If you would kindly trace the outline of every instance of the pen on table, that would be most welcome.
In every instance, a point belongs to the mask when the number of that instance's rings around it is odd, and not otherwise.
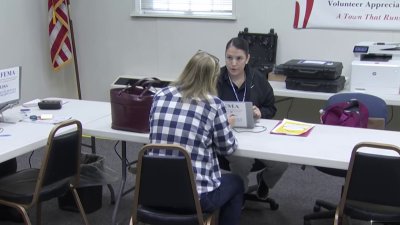
[[[0,134],[0,137],[4,137],[11,136],[11,134]]]

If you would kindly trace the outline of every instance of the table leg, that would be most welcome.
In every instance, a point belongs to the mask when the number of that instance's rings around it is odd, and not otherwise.
[[[91,146],[92,154],[96,154],[96,148],[95,137],[93,136],[91,136]]]
[[[107,184],[107,186],[110,192],[111,204],[115,204],[115,195],[114,190],[111,184]]]
[[[275,101],[275,103],[278,103],[290,100],[293,100],[295,98],[291,97],[284,97],[286,98],[282,98],[280,99]]]
[[[121,198],[122,197],[126,181],[126,172],[127,168],[126,161],[126,141],[121,141],[121,160],[122,172],[120,188],[118,193],[115,206],[112,217],[112,225],[116,225],[116,219],[118,211]]]
[[[96,154],[96,142],[95,142],[96,140],[94,136],[91,136],[90,139],[91,139],[91,143],[90,145],[88,144],[81,143],[83,144],[81,145],[87,147],[91,149],[92,154]]]

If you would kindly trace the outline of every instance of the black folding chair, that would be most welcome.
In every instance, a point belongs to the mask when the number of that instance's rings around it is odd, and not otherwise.
[[[195,225],[212,224],[214,219],[213,212],[202,212],[198,195],[190,156],[184,148],[178,145],[164,144],[150,144],[143,147],[139,153],[138,159],[136,179],[136,186],[134,196],[134,203],[131,223],[135,225],[139,222],[147,224],[170,225]],[[165,149],[179,152],[178,156],[155,156],[147,155],[150,151]]]
[[[82,217],[86,225],[89,224],[76,189],[79,182],[81,145],[82,133],[82,126],[80,122],[76,120],[68,120],[54,127],[49,135],[43,158],[39,169],[34,168],[22,170],[0,179],[0,205],[4,205],[15,208],[19,211],[23,218],[26,225],[31,225],[27,210],[35,206],[37,211],[37,225],[41,225],[41,203],[48,200],[64,195],[69,190],[71,190]]]
[[[400,148],[393,145],[367,142],[363,142],[356,145],[353,150],[347,174],[343,192],[339,206],[336,211],[335,220],[335,225],[341,225],[344,218],[368,221],[372,223],[393,224],[400,224]],[[367,154],[362,151],[369,147]],[[374,152],[369,151],[373,148]],[[389,152],[394,154],[388,154]]]
[[[327,107],[336,103],[342,102],[346,102],[355,99],[363,103],[368,109],[369,117],[375,118],[379,118],[383,119],[385,124],[387,121],[387,106],[384,100],[376,96],[363,93],[340,93],[332,96],[328,99],[327,103]],[[314,212],[306,215],[303,217],[304,221],[304,225],[309,225],[311,220],[322,219],[334,218],[335,212],[337,205],[333,203],[321,199],[317,199],[315,203],[313,210]],[[318,170],[329,175],[345,178],[346,174],[346,170],[337,169],[321,167],[314,167]],[[322,208],[327,210],[321,211]]]

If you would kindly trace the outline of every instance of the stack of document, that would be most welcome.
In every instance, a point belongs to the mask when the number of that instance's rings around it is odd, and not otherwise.
[[[315,125],[310,123],[306,123],[298,121],[286,119],[285,119],[278,123],[277,126],[270,132],[273,134],[280,134],[298,136],[307,136]]]

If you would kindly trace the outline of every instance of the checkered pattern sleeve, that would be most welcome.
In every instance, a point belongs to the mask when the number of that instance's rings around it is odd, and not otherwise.
[[[181,95],[176,87],[167,87],[158,92],[155,96],[150,115],[150,143],[181,144],[190,154],[194,173],[196,177],[197,188],[199,195],[212,191],[220,185],[221,172],[220,171],[216,153],[227,154],[233,153],[237,146],[237,142],[230,129],[227,120],[226,112],[222,102],[218,97],[211,96],[206,100],[183,100]],[[163,150],[154,151],[150,154],[163,155],[169,155],[177,153]]]
[[[214,143],[216,146],[215,150],[220,154],[225,155],[232,154],[233,152],[237,147],[237,141],[230,129],[227,118],[227,113],[225,107],[222,103],[218,104],[217,113],[217,114],[214,121],[214,132],[213,136],[214,140]]]

